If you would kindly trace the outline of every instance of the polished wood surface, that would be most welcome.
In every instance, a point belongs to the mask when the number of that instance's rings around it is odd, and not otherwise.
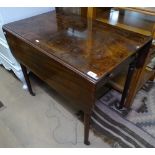
[[[108,24],[104,24],[95,20],[91,20],[72,14],[55,13],[55,11],[43,14],[19,21],[7,24],[3,26],[3,31],[4,31],[8,42],[13,54],[20,63],[25,73],[25,79],[27,79],[26,68],[30,69],[34,73],[58,92],[78,106],[85,112],[85,119],[84,140],[85,144],[89,144],[88,138],[89,136],[89,131],[91,111],[98,95],[97,94],[108,80],[119,73],[123,65],[130,60],[136,60],[141,63],[137,58],[139,54],[143,55],[147,52],[146,48],[148,49],[152,40],[152,37],[143,35],[118,28]],[[30,82],[27,80],[28,82],[30,93],[34,94],[30,86]],[[126,99],[126,93],[123,95]]]
[[[94,11],[95,12],[95,16],[93,18],[101,22],[110,24],[118,27],[145,35],[151,35],[154,39],[155,37],[155,13],[155,9],[153,8],[126,8],[122,7],[124,8],[107,8],[106,10],[103,8],[91,8],[92,12]],[[155,77],[155,70],[153,69],[148,69],[147,65],[151,62],[155,52],[155,46],[153,42],[150,49],[148,54],[145,59],[147,62],[144,61],[144,66],[140,68],[136,71],[139,76],[138,75],[138,80],[136,83],[140,83],[136,86],[135,86],[134,82],[133,87],[130,92],[126,101],[126,105],[123,105],[129,108],[130,107],[136,93],[140,88],[142,88],[145,83],[149,80],[153,81]],[[113,78],[110,82],[110,85],[115,89],[121,92],[123,92],[124,87],[126,78],[126,74],[122,73],[120,73],[117,77]],[[137,87],[136,92],[135,89]],[[124,72],[127,73],[127,72],[128,71]],[[138,73],[142,72],[141,73],[141,74]]]
[[[139,13],[140,12],[135,12],[124,9],[126,8],[119,10],[121,9],[116,8],[112,8],[104,11],[102,8],[98,9],[99,8],[93,8],[93,9],[96,13],[95,19],[100,21],[106,23],[117,26],[121,28],[126,29],[131,31],[140,33],[145,35],[149,35],[154,34],[151,32],[153,32],[155,20],[155,16],[151,16]]]
[[[119,9],[126,10],[127,10],[131,13],[136,15],[134,16],[138,16],[136,17],[137,19],[140,18],[138,19],[142,21],[139,23],[143,23],[139,25],[143,25],[143,28],[148,28],[148,25],[153,25],[151,28],[151,33],[154,38],[155,38],[155,23],[154,25],[155,21],[155,8],[153,7],[120,7],[117,9],[121,10]],[[137,24],[138,22],[139,21],[134,22]],[[148,24],[144,26],[144,23]],[[139,14],[134,14],[137,13]],[[143,16],[145,17],[142,17]]]
[[[28,43],[33,45],[42,50],[47,54],[56,58],[60,59],[65,65],[70,67],[78,72],[86,78],[90,78],[87,72],[91,71],[97,74],[97,78],[98,80],[105,75],[131,55],[138,49],[136,48],[141,46],[146,43],[149,37],[145,37],[142,35],[120,29],[109,25],[98,22],[92,22],[92,28],[89,28],[88,22],[83,18],[77,16],[73,16],[57,15],[54,13],[48,13],[39,16],[30,18],[26,20],[15,22],[4,27],[8,32],[14,32],[22,38]],[[59,22],[61,23],[61,27],[59,27]],[[40,42],[35,42],[38,40]],[[91,43],[87,43],[91,41]]]

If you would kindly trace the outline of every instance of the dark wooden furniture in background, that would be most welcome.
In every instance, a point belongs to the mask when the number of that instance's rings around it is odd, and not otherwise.
[[[116,26],[117,27],[128,30],[145,35],[151,35],[154,39],[155,37],[155,8],[150,8],[142,7],[144,8],[130,7],[120,7],[118,8],[89,8],[90,12],[90,14],[88,11],[88,17],[101,22]],[[129,96],[125,103],[124,107],[130,108],[132,104],[133,98],[136,94],[139,89],[142,88],[145,83],[149,80],[153,81],[155,76],[155,72],[154,67],[152,68],[148,67],[148,65],[152,60],[155,56],[155,46],[153,43],[149,51],[148,58],[146,58],[146,62],[144,66],[138,70],[141,72],[138,82],[138,85],[130,88],[133,91],[130,91],[132,94],[129,93]],[[127,73],[128,69],[127,71],[128,65],[119,75],[110,81],[110,85],[115,89],[122,93],[122,91],[123,91]]]
[[[151,37],[114,27],[108,24],[104,24],[100,22],[92,20],[88,20],[85,18],[72,14],[55,13],[55,11],[43,14],[19,21],[7,24],[3,26],[3,30],[7,39],[9,45],[13,54],[20,63],[22,67],[31,94],[34,95],[26,72],[26,68],[30,69],[34,73],[58,92],[78,106],[84,111],[84,143],[89,145],[89,129],[91,113],[92,110],[99,93],[104,84],[119,73],[123,69],[124,64],[129,63],[129,70],[124,91],[122,97],[122,105],[127,96],[130,84],[131,84],[133,77],[138,81],[139,74],[135,69],[143,67],[143,62],[148,54],[148,50],[152,41]]]

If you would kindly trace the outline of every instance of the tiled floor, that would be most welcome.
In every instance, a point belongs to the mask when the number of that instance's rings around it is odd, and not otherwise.
[[[87,146],[83,144],[83,123],[78,120],[76,114],[78,109],[74,107],[55,92],[40,81],[35,78],[31,78],[32,83],[34,91],[36,94],[35,98],[27,92],[22,89],[22,85],[20,81],[11,73],[7,71],[0,65],[0,99],[6,107],[0,110],[0,147],[91,147],[111,147],[99,137],[98,137],[92,132],[90,132],[90,137],[91,145]]]

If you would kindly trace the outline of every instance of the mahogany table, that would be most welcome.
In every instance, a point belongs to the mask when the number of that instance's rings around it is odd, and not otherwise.
[[[122,107],[126,99],[133,74],[135,69],[141,66],[148,52],[152,39],[150,36],[144,36],[139,34],[114,27],[110,25],[101,23],[97,21],[89,20],[79,16],[68,14],[67,15],[58,13],[53,11],[22,20],[7,24],[3,26],[3,30],[11,50],[16,59],[20,62],[28,87],[30,94],[34,95],[32,90],[27,72],[27,68],[34,73],[58,92],[78,106],[84,111],[84,143],[88,145],[89,143],[89,132],[91,112],[97,98],[97,95],[101,88],[109,79],[117,74],[122,66],[128,61],[131,60],[124,90],[122,95],[122,99],[120,104],[120,108]]]

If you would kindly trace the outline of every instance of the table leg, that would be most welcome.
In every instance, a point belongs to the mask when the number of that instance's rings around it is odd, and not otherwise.
[[[135,67],[135,66],[134,62],[133,64],[130,64],[129,67],[127,76],[124,88],[122,95],[121,101],[119,107],[119,109],[122,109],[124,105],[126,98],[128,94],[129,89],[133,75]]]
[[[21,66],[22,71],[25,79],[26,83],[27,84],[29,93],[33,96],[35,96],[35,94],[32,89],[31,85],[28,74],[27,73],[27,69],[24,65],[20,64]]]
[[[135,68],[133,73],[132,78],[130,82],[130,87],[125,100],[123,104],[126,108],[130,108],[133,102],[135,96],[140,87],[141,84],[140,83],[143,78],[143,77],[145,73],[146,66],[150,57],[148,56],[150,56],[150,52],[149,51],[151,50],[149,50],[152,44],[152,41],[149,42],[139,51],[135,61],[136,63]]]
[[[84,144],[89,145],[90,145],[89,139],[89,135],[90,123],[91,114],[85,113],[84,114]]]

